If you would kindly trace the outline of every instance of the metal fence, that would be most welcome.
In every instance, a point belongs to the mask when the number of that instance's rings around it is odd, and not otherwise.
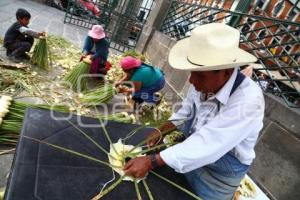
[[[139,38],[144,25],[151,9],[154,0],[99,0],[95,1],[87,0],[69,0],[64,21],[65,23],[69,23],[89,29],[96,24],[100,24],[104,26],[107,35],[110,42],[110,47],[117,50],[123,52],[135,48],[137,42]]]
[[[243,6],[244,12],[239,11],[231,11],[224,8],[226,1],[215,1],[219,3],[203,4],[199,1],[195,4],[176,1],[172,1],[171,5],[167,14],[161,27],[161,31],[169,36],[178,40],[189,37],[193,28],[200,25],[215,22],[226,23],[240,30],[241,34],[240,45],[243,49],[253,54],[258,58],[258,62],[253,65],[254,69],[253,79],[259,84],[264,91],[282,97],[289,107],[293,107],[300,108],[300,23],[262,16],[260,10],[255,11],[255,6],[251,14],[247,13],[245,9],[249,9],[250,4],[246,5],[244,1]]]

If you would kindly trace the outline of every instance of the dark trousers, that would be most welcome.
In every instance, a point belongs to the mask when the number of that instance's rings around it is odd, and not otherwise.
[[[7,56],[18,58],[20,58],[26,53],[24,52],[29,52],[33,44],[34,40],[34,39],[32,36],[28,36],[24,38],[25,39],[15,41],[14,43],[9,44],[6,46],[7,50]]]

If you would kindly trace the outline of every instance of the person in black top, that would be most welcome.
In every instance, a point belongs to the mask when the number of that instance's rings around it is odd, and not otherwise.
[[[46,32],[37,32],[29,28],[28,27],[29,22],[31,17],[30,13],[26,10],[21,8],[19,8],[16,13],[16,17],[17,21],[9,27],[5,34],[4,41],[4,46],[7,50],[7,52],[6,53],[10,60],[17,62],[18,62],[22,59],[26,59],[28,60],[31,58],[25,52],[29,52],[33,44],[34,40],[34,38],[38,38],[40,36],[44,36]]]

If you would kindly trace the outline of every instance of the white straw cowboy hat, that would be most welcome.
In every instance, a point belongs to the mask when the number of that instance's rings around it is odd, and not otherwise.
[[[202,25],[196,28],[191,31],[191,36],[187,38],[183,39],[179,41],[174,45],[170,51],[169,56],[169,62],[172,67],[176,69],[182,70],[193,71],[207,71],[224,69],[231,68],[244,65],[255,62],[257,60],[255,56],[239,48],[240,34],[238,30],[227,25],[220,23],[209,23],[211,24]]]

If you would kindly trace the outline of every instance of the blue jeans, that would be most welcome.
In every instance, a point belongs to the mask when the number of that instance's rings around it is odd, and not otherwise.
[[[215,162],[206,166],[200,168],[192,171],[185,174],[186,178],[196,194],[204,200],[232,200],[235,192],[241,181],[247,172],[250,166],[243,164],[229,152]]]
[[[164,76],[161,76],[161,77],[157,82],[150,86],[146,87],[142,87],[140,91],[134,93],[133,95],[133,99],[139,99],[141,102],[138,103],[144,102],[143,101],[150,103],[155,103],[160,99],[156,99],[158,98],[153,94],[159,91],[163,88],[165,84],[165,80]]]
[[[232,200],[235,192],[241,181],[249,169],[249,165],[242,164],[233,154],[232,152],[229,152],[215,162],[211,164],[202,167],[194,170],[185,174],[186,178],[196,194],[204,200]],[[193,104],[193,111],[191,114],[191,119],[187,120],[179,129],[182,131],[186,138],[190,136],[190,130],[196,115],[196,106],[197,105]]]

